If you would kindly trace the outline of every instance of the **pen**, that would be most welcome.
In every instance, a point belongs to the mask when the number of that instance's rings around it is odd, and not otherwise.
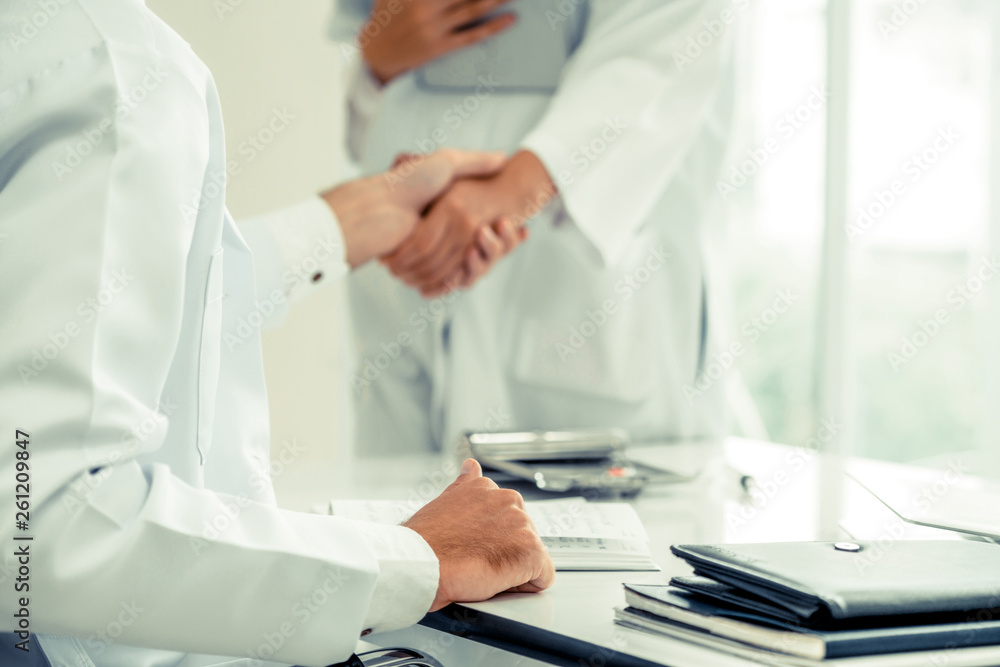
[[[739,485],[745,495],[749,495],[756,487],[756,482],[754,477],[750,474],[735,466],[727,460],[726,467],[735,474]]]

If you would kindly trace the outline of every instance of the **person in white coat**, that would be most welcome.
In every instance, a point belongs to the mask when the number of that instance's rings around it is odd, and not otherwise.
[[[721,254],[722,220],[714,185],[725,155],[732,114],[731,41],[745,3],[722,0],[521,0],[506,2],[338,0],[331,31],[350,67],[348,147],[366,174],[384,169],[399,151],[425,153],[442,146],[506,151],[511,157],[495,176],[459,180],[433,207],[404,246],[386,260],[357,272],[349,281],[359,360],[351,378],[356,400],[358,448],[369,453],[450,447],[462,430],[623,426],[637,439],[712,437],[728,432],[723,379],[706,372],[724,349],[725,276]],[[530,224],[533,238],[475,287],[463,293],[460,265],[478,228],[503,218]]]
[[[62,0],[43,28],[16,40],[38,9],[33,2],[5,3],[0,22],[0,210],[0,501],[5,509],[0,531],[0,664],[14,665],[141,667],[289,663],[320,666],[348,658],[360,635],[403,627],[451,601],[485,599],[502,590],[538,591],[552,584],[553,568],[516,492],[499,489],[469,460],[456,482],[402,526],[383,526],[278,509],[269,476],[269,434],[259,328],[276,322],[290,303],[397,245],[412,231],[421,210],[458,176],[491,173],[502,156],[445,151],[378,176],[342,185],[281,212],[236,226],[224,208],[226,161],[218,97],[210,73],[182,40],[137,0]],[[483,245],[480,271],[502,254],[500,238]]]

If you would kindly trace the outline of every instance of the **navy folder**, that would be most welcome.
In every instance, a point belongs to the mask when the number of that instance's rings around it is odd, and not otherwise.
[[[677,626],[763,649],[817,659],[1000,644],[1000,545],[963,540],[836,543],[825,542],[673,546],[672,551],[693,566],[695,576],[674,578],[669,586],[626,585],[627,608],[619,612],[620,620],[645,629],[667,631]]]

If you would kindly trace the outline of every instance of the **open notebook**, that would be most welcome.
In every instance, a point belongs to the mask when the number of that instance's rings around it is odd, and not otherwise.
[[[633,507],[623,503],[592,503],[580,498],[526,502],[526,508],[552,558],[557,570],[566,571],[620,570],[625,571],[658,570],[650,554],[647,534]],[[326,507],[317,508],[325,513],[345,518],[391,524],[399,524],[409,518],[418,508],[406,501],[366,500],[331,500]]]

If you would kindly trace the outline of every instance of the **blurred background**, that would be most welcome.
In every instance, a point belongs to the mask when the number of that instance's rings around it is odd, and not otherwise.
[[[856,454],[907,462],[968,449],[996,450],[1000,414],[1000,281],[990,270],[1000,244],[1000,147],[1000,114],[990,113],[1000,101],[1000,6],[993,0],[855,0],[849,45],[850,130],[828,140],[849,147],[849,192],[843,233],[849,242],[848,270],[835,270],[828,278],[846,289],[849,305],[845,340],[830,341],[847,349],[846,388],[854,418],[850,449]],[[805,446],[826,416],[818,413],[816,396],[825,379],[817,374],[819,291],[826,173],[826,2],[821,0],[755,0],[742,12],[738,59],[742,109],[729,163],[717,189],[731,212],[730,240],[734,302],[731,335],[748,349],[729,378],[740,434]],[[324,36],[332,4],[327,0],[286,3],[233,0],[149,0],[149,6],[186,38],[216,75],[225,114],[228,150],[244,168],[229,184],[229,206],[237,218],[267,211],[325,188],[348,175],[341,149],[340,54]],[[349,468],[346,310],[342,293],[333,288],[293,313],[285,327],[265,335],[265,356],[273,425],[274,477],[278,493],[310,480],[328,479]],[[257,155],[240,154],[241,143],[265,125],[277,107],[294,115],[294,121]],[[794,306],[776,318],[769,308],[779,290],[794,296]]]
[[[997,432],[1000,286],[977,275],[984,262],[996,257],[999,216],[994,199],[999,117],[993,109],[1000,80],[994,35],[998,35],[998,3],[978,0],[855,0],[850,43],[850,133],[829,140],[847,143],[850,152],[848,214],[844,232],[849,240],[849,271],[831,277],[845,285],[850,303],[848,387],[855,413],[854,453],[905,462],[980,447],[996,448]],[[768,305],[777,289],[791,289],[801,300],[754,343],[739,364],[766,437],[791,444],[805,443],[823,416],[814,413],[815,377],[817,287],[824,212],[825,119],[822,113],[806,114],[812,89],[824,85],[826,69],[826,2],[818,0],[767,0],[755,4],[743,34],[742,94],[748,105],[733,159],[735,168],[771,136],[780,147],[747,183],[731,195],[731,244],[734,266],[734,323],[747,322]]]

